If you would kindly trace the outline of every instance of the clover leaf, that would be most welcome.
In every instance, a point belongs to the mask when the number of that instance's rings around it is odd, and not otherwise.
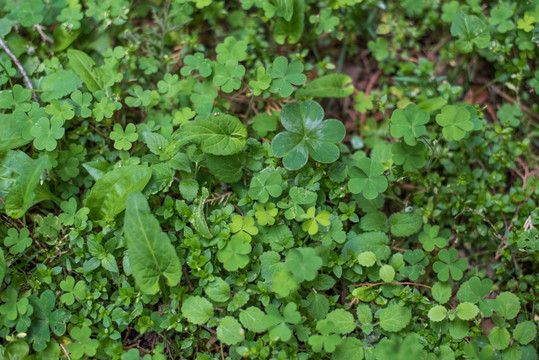
[[[343,123],[335,119],[323,120],[324,112],[321,106],[316,102],[311,100],[289,103],[284,106],[281,112],[281,122],[287,131],[282,132],[276,135],[271,145],[272,154],[279,158],[283,158],[283,164],[287,170],[299,170],[307,163],[309,156],[314,160],[323,163],[330,163],[336,161],[340,155],[340,151],[337,144],[341,142],[345,135],[345,129]]]
[[[417,142],[416,139],[426,133],[426,128],[424,125],[429,122],[429,115],[427,111],[419,109],[417,105],[413,104],[409,104],[404,110],[398,109],[394,111],[391,117],[391,135],[396,138],[404,137],[404,142],[411,146],[415,146]]]
[[[237,63],[246,59],[247,55],[246,49],[247,49],[247,41],[237,41],[234,37],[230,36],[225,38],[224,42],[217,45],[216,49],[217,57],[217,61],[221,64],[225,64],[227,61],[232,60]]]
[[[283,181],[280,173],[272,168],[266,168],[257,174],[251,181],[248,193],[252,199],[257,200],[261,203],[265,203],[269,200],[269,196],[274,197],[278,197],[282,194],[283,188]]]
[[[308,232],[311,236],[317,234],[319,229],[319,225],[326,226],[326,227],[330,225],[330,218],[331,214],[326,211],[321,211],[316,215],[316,207],[310,207],[305,214],[303,214],[299,217],[302,219],[308,219],[302,225],[302,229]]]
[[[283,56],[279,56],[274,61],[272,66],[269,71],[272,79],[270,90],[273,94],[279,92],[281,97],[287,97],[291,95],[295,88],[293,85],[299,86],[304,84],[307,79],[303,73],[304,65],[298,60],[294,60],[288,64],[288,60]]]
[[[436,116],[436,122],[443,127],[442,131],[444,138],[448,141],[459,140],[465,137],[467,131],[470,131],[474,129],[474,124],[471,120],[471,116],[469,112],[466,108],[452,105],[447,105],[442,108],[441,113]]]
[[[264,90],[268,89],[271,83],[271,78],[270,74],[267,73],[265,68],[263,67],[258,67],[256,71],[256,80],[252,79],[249,83],[249,85],[252,89],[254,95],[257,96],[261,94],[263,90]]]
[[[28,313],[28,312],[32,313],[32,307],[29,303],[28,298],[24,297],[18,299],[18,291],[11,286],[1,292],[0,299],[4,302],[0,306],[0,314],[4,315],[9,320],[16,320],[19,315],[23,315]]]
[[[269,225],[273,225],[275,222],[275,218],[278,214],[278,210],[274,203],[269,203],[265,205],[261,204],[257,204],[255,211],[255,216],[257,220],[257,223],[263,226]]]
[[[263,319],[264,324],[269,331],[269,336],[272,341],[276,341],[281,340],[287,342],[292,336],[292,330],[290,329],[290,325],[294,325],[299,323],[301,319],[301,315],[299,311],[297,311],[297,304],[290,302],[284,307],[282,316],[281,314],[275,305],[271,304],[266,307],[266,314]]]
[[[91,339],[91,329],[88,327],[73,327],[70,331],[70,335],[74,341],[68,344],[67,347],[71,357],[74,359],[79,359],[86,355],[89,357],[91,357],[95,355],[99,346],[99,341],[96,339]]]
[[[223,64],[217,64],[215,67],[215,71],[212,83],[213,85],[221,87],[221,90],[226,93],[230,93],[235,90],[239,89],[241,85],[241,79],[245,73],[245,69],[242,65],[238,65],[235,61],[230,60]]]
[[[433,251],[435,247],[442,248],[447,245],[447,240],[443,237],[438,236],[439,232],[439,226],[433,226],[426,224],[423,228],[423,232],[419,234],[418,238],[422,245],[424,249],[429,252]]]
[[[46,118],[39,118],[34,126],[32,127],[30,132],[33,137],[35,137],[34,142],[34,146],[37,150],[41,150],[52,151],[56,148],[57,144],[57,140],[61,139],[64,136],[65,130],[63,127],[64,121],[58,118],[54,118],[50,120]]]
[[[242,238],[246,242],[250,242],[252,236],[257,235],[259,231],[255,224],[254,220],[251,216],[247,215],[248,216],[243,217],[239,215],[232,216],[232,222],[229,226],[231,232],[236,234],[235,236]]]
[[[235,271],[239,268],[244,268],[249,262],[249,255],[251,251],[251,245],[244,241],[243,237],[239,236],[232,236],[232,237],[226,246],[222,250],[218,251],[217,256],[218,260],[222,263],[225,269],[229,271]]]
[[[490,14],[491,16],[488,20],[489,24],[495,26],[499,33],[505,33],[509,31],[514,29],[515,26],[513,21],[510,20],[513,15],[512,9],[506,4],[499,4],[492,9]]]
[[[62,121],[69,120],[73,118],[75,114],[73,110],[73,105],[66,101],[61,102],[55,99],[50,101],[50,104],[45,107],[47,114],[52,115],[50,120],[58,119]]]
[[[193,70],[197,71],[200,75],[204,77],[208,77],[212,73],[211,62],[209,59],[205,59],[203,53],[198,52],[192,55],[188,55],[183,59],[184,65],[181,70],[181,75],[185,76],[189,76]]]
[[[127,150],[131,149],[132,145],[131,143],[137,140],[138,136],[136,128],[134,124],[130,123],[126,126],[125,132],[120,124],[114,124],[113,130],[109,136],[111,140],[114,140],[114,147],[118,150]]]
[[[59,336],[63,335],[66,329],[66,322],[71,318],[71,313],[63,309],[56,309],[55,304],[56,300],[53,291],[49,289],[43,292],[39,298],[34,295],[30,296],[29,300],[34,309],[34,317],[29,332],[29,337],[34,343],[33,347],[36,351],[40,351],[46,348],[47,343],[50,339],[50,331]]]
[[[81,300],[86,297],[86,284],[81,280],[76,283],[74,277],[69,276],[60,283],[60,287],[65,293],[60,297],[60,301],[68,306],[73,304],[75,299]]]
[[[458,252],[455,248],[448,249],[450,250],[445,249],[441,250],[438,255],[439,261],[436,261],[433,265],[433,270],[437,273],[439,281],[447,281],[450,276],[455,280],[459,280],[463,277],[463,273],[466,269],[468,265],[467,260],[462,258],[457,260],[458,256]]]
[[[392,159],[396,165],[402,165],[405,171],[414,171],[423,167],[426,163],[425,152],[426,148],[423,142],[419,142],[414,146],[407,145],[403,142],[396,142],[391,145],[391,151],[393,155]]]
[[[19,233],[16,228],[10,228],[7,232],[8,236],[4,238],[4,244],[6,247],[10,247],[9,252],[12,254],[18,254],[22,252],[32,244],[32,240],[29,236],[30,232],[27,228],[21,228]]]
[[[370,200],[375,199],[378,195],[386,190],[388,186],[388,182],[386,178],[383,174],[384,172],[384,168],[381,163],[379,163],[369,158],[362,158],[350,170],[350,176],[351,178],[348,183],[348,187],[351,193],[355,194],[362,193],[365,198]]]
[[[92,113],[96,121],[100,122],[106,118],[111,118],[117,108],[114,102],[104,96],[99,102],[95,102],[92,111]]]
[[[313,281],[322,265],[322,259],[315,254],[315,249],[307,247],[305,248],[294,248],[289,251],[286,257],[285,266],[293,275],[296,282],[300,283],[304,281]]]
[[[93,97],[90,93],[86,92],[82,92],[79,90],[77,90],[72,93],[70,97],[73,105],[74,105],[75,114],[80,117],[87,118],[91,116],[92,112],[89,108],[92,102]]]

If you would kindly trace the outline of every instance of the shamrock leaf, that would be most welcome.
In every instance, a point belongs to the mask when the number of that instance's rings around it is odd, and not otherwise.
[[[250,242],[251,236],[258,235],[258,229],[255,224],[254,219],[248,215],[243,218],[243,217],[239,215],[232,216],[232,222],[229,226],[231,232],[235,234],[246,242]]]
[[[447,239],[438,236],[439,232],[439,226],[433,226],[426,224],[423,228],[423,232],[419,234],[419,239],[424,249],[429,252],[433,251],[435,247],[442,248],[447,245]]]
[[[312,24],[317,24],[315,32],[318,35],[322,34],[323,32],[330,33],[334,31],[335,27],[339,25],[339,18],[332,15],[332,9],[326,8],[317,15],[311,15],[309,18],[309,22]]]
[[[520,123],[520,119],[523,114],[520,106],[508,103],[504,103],[501,108],[497,112],[497,116],[501,123],[501,124],[505,126],[518,127]]]
[[[365,113],[369,110],[371,110],[375,107],[372,101],[372,97],[371,95],[365,96],[365,94],[363,91],[359,91],[353,98],[355,102],[354,108],[361,113]]]
[[[73,118],[75,114],[73,110],[73,106],[67,101],[63,101],[61,102],[55,99],[50,101],[50,104],[45,107],[47,114],[52,115],[51,120],[58,119],[62,121],[69,120]]]
[[[513,12],[511,8],[505,4],[499,4],[492,9],[490,15],[492,16],[487,20],[491,25],[495,26],[499,33],[505,33],[515,28],[514,22],[510,20],[513,15]]]
[[[350,176],[351,178],[348,183],[348,187],[351,193],[355,194],[362,193],[365,198],[370,200],[375,199],[378,195],[386,190],[388,186],[388,182],[385,176],[383,175],[384,171],[384,167],[379,163],[369,158],[362,158],[350,170]]]
[[[343,123],[335,119],[323,120],[324,112],[321,106],[316,102],[312,100],[308,100],[304,102],[300,101],[286,104],[281,111],[281,122],[287,131],[282,132],[276,135],[271,145],[272,154],[279,158],[283,158],[283,163],[286,169],[291,170],[299,170],[307,163],[309,156],[316,161],[323,163],[330,163],[336,161],[340,154],[337,144],[341,142],[345,135],[345,129]]]
[[[52,151],[56,148],[57,144],[57,140],[62,138],[64,136],[65,130],[63,127],[64,121],[58,118],[54,118],[50,120],[46,118],[39,118],[34,126],[32,127],[30,132],[33,137],[35,137],[34,142],[34,146],[37,150],[41,150]]]
[[[389,44],[387,40],[383,38],[379,37],[377,37],[376,42],[370,40],[367,44],[368,49],[371,51],[376,60],[380,62],[381,61],[385,60],[389,55]]]
[[[27,101],[30,100],[31,94],[29,90],[24,88],[21,85],[17,84],[13,86],[11,91],[7,90],[0,93],[0,109],[7,109],[12,108],[15,110],[21,110],[26,112],[31,109],[31,104]]]
[[[523,18],[518,19],[517,24],[518,29],[522,30],[525,32],[531,32],[534,28],[534,24],[536,21],[535,17],[530,15],[527,13],[525,13]]]
[[[408,250],[403,254],[403,259],[411,265],[403,267],[399,270],[402,275],[409,278],[410,280],[415,281],[424,271],[425,266],[428,265],[429,261],[424,252],[419,249],[412,250]]]
[[[307,219],[307,221],[302,224],[302,229],[308,232],[311,236],[316,234],[319,229],[319,225],[326,226],[330,226],[330,218],[331,214],[326,211],[321,211],[315,215],[316,211],[316,207],[310,207],[305,214],[303,214],[299,217],[302,219]]]
[[[253,123],[252,127],[253,129],[259,137],[265,137],[269,132],[273,132],[277,129],[277,125],[278,117],[273,114],[271,115],[267,113],[262,113],[257,115],[253,119]]]
[[[83,207],[77,211],[77,204],[75,198],[70,198],[69,201],[65,201],[60,204],[60,206],[63,212],[59,215],[59,219],[62,224],[68,226],[75,224],[79,226],[83,223],[88,219],[89,208]]]
[[[152,101],[154,91],[157,96],[158,96],[156,91],[147,90],[143,90],[142,87],[137,85],[133,89],[129,90],[129,94],[132,96],[128,96],[125,100],[126,105],[130,107],[137,107],[141,106],[141,105],[145,107],[149,106]]]
[[[96,121],[101,122],[105,118],[111,118],[114,112],[117,108],[114,102],[104,96],[99,102],[95,102],[92,111],[93,116],[94,116]]]
[[[274,203],[269,203],[265,205],[261,204],[257,204],[255,212],[255,216],[257,219],[257,223],[263,226],[269,225],[273,225],[275,222],[275,218],[278,214],[278,210]]]
[[[174,97],[179,92],[181,88],[181,83],[177,80],[179,79],[178,75],[174,74],[166,73],[162,81],[161,79],[157,85],[159,93],[163,94],[167,97]]]
[[[477,277],[474,276],[467,281],[462,284],[459,289],[457,293],[458,299],[462,302],[478,303],[492,290],[493,282],[489,279],[485,279],[481,280]]]
[[[281,340],[287,342],[292,336],[292,330],[290,329],[290,325],[294,325],[299,323],[301,319],[301,315],[299,311],[297,311],[297,304],[290,302],[284,307],[282,316],[281,314],[276,306],[270,303],[266,308],[266,314],[263,319],[263,323],[268,330],[269,328],[269,338],[273,341]]]
[[[92,102],[93,97],[90,93],[86,92],[83,93],[79,90],[77,90],[72,93],[70,97],[73,105],[74,105],[75,114],[80,117],[87,118],[91,116],[92,112],[89,108]]]
[[[132,145],[131,143],[137,140],[138,136],[136,128],[134,124],[130,123],[126,126],[125,132],[120,124],[114,124],[113,130],[109,136],[111,140],[114,140],[114,147],[118,150],[127,150],[131,149]]]
[[[196,53],[192,55],[187,55],[184,59],[184,65],[181,70],[181,75],[185,76],[189,76],[193,70],[197,71],[202,77],[207,77],[211,74],[212,70],[211,65],[211,61],[204,58],[204,53]]]
[[[338,345],[343,341],[340,335],[334,334],[330,334],[326,335],[311,335],[308,340],[309,346],[310,344],[314,352],[320,352],[323,348],[325,352],[330,353],[334,351]]]
[[[4,238],[4,244],[6,247],[10,247],[9,252],[14,255],[22,252],[32,244],[32,240],[29,236],[30,232],[27,228],[21,228],[19,233],[16,228],[10,228],[7,232],[8,236]]]
[[[426,133],[426,127],[423,125],[429,122],[429,115],[427,111],[423,110],[419,110],[418,106],[414,104],[409,104],[404,110],[398,109],[394,111],[391,117],[391,135],[397,138],[404,137],[404,142],[411,146],[415,146],[417,142],[416,139]]]
[[[199,114],[205,115],[209,115],[213,107],[213,103],[219,92],[214,88],[211,87],[210,83],[206,81],[202,83],[196,83],[193,87],[193,92],[190,96],[190,100],[193,102],[195,111]]]
[[[231,237],[230,241],[228,243],[223,249],[218,251],[217,256],[218,260],[222,263],[225,269],[229,271],[235,271],[239,268],[244,268],[249,262],[249,255],[251,251],[251,245],[244,241],[243,237],[235,235]]]
[[[19,315],[23,315],[29,313],[31,314],[33,310],[32,306],[29,303],[28,298],[24,297],[18,300],[18,293],[16,289],[11,286],[1,292],[0,298],[3,303],[0,307],[0,314],[4,315],[7,319],[12,321],[16,320]]]
[[[47,344],[50,339],[50,332],[52,331],[55,335],[59,336],[63,335],[66,329],[66,322],[71,318],[71,313],[63,309],[55,309],[55,298],[54,293],[50,290],[45,290],[39,298],[33,295],[29,297],[30,303],[34,309],[34,317],[29,332],[29,337],[34,343],[33,347],[37,352],[45,349]]]
[[[452,105],[447,105],[442,108],[441,113],[436,116],[436,122],[443,127],[443,135],[446,140],[450,141],[463,139],[466,134],[466,132],[474,129],[474,123],[470,120],[471,116],[468,110],[463,107],[459,107]]]
[[[75,284],[75,279],[69,275],[67,278],[60,283],[60,287],[65,293],[60,297],[60,301],[68,306],[73,304],[75,299],[81,300],[86,297],[86,284],[81,280]]]
[[[322,265],[322,259],[315,254],[315,250],[312,248],[294,248],[289,251],[286,257],[285,266],[293,275],[296,282],[300,283],[304,281],[313,281]]]
[[[423,167],[426,163],[425,152],[426,148],[423,142],[419,142],[414,146],[407,145],[403,142],[396,142],[391,145],[391,151],[393,155],[392,159],[396,165],[402,165],[405,171],[414,171]]]
[[[225,38],[224,42],[217,45],[216,49],[217,57],[217,61],[221,64],[226,64],[230,59],[235,63],[245,60],[247,57],[247,51],[246,53],[247,45],[247,41],[237,41],[234,37],[230,36]]]
[[[464,53],[468,53],[472,52],[474,45],[480,49],[486,48],[490,41],[490,34],[487,27],[477,16],[464,14],[462,11],[458,11],[453,19],[450,31],[452,36],[455,36],[459,38],[456,43],[457,48]]]
[[[91,339],[91,329],[88,327],[73,327],[70,331],[70,335],[74,341],[68,344],[67,347],[71,357],[74,359],[79,359],[86,355],[89,357],[91,357],[95,355],[99,346],[99,341],[96,339]]]
[[[450,275],[454,280],[459,280],[463,277],[463,273],[466,269],[468,265],[467,261],[462,258],[457,260],[458,256],[458,252],[455,248],[448,249],[450,250],[442,249],[438,254],[439,261],[436,261],[433,265],[433,270],[437,273],[439,281],[447,281]]]
[[[288,64],[288,60],[283,56],[279,56],[274,61],[272,66],[269,71],[272,79],[270,91],[273,93],[279,92],[281,97],[289,97],[295,89],[293,85],[297,85],[298,86],[304,84],[307,79],[305,75],[302,74],[304,67],[302,63],[298,60],[294,60]]]
[[[252,79],[249,83],[249,85],[252,89],[254,95],[257,96],[261,94],[263,89],[264,90],[265,90],[269,88],[271,82],[271,78],[270,74],[267,73],[265,68],[263,67],[258,67],[256,71],[256,80]]]
[[[213,85],[221,87],[221,90],[226,93],[230,93],[235,90],[239,89],[241,85],[241,79],[245,73],[245,69],[242,65],[238,65],[235,61],[230,60],[223,64],[217,64],[215,67],[215,71],[212,83]]]

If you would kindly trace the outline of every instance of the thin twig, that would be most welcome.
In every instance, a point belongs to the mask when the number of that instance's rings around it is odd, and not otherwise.
[[[47,35],[46,35],[43,30],[45,28],[39,24],[35,24],[34,27],[34,28],[39,34],[41,38],[44,42],[48,42],[52,44],[55,42]]]
[[[429,286],[422,284],[411,282],[379,282],[377,283],[366,283],[356,284],[352,285],[355,287],[359,287],[364,286],[371,287],[388,284],[405,285],[410,285],[428,288],[431,289],[433,288]]]
[[[21,73],[28,88],[32,91],[32,95],[35,101],[39,102],[38,98],[36,94],[33,90],[34,90],[31,82],[27,74],[17,58],[11,51],[7,45],[1,37],[0,39],[0,45],[8,55],[13,61]]]
[[[194,290],[194,288],[189,278],[189,276],[186,270],[185,266],[182,266],[182,270],[187,283],[191,292],[195,291]]]
[[[59,345],[61,348],[64,354],[67,358],[68,360],[72,360],[71,359],[67,350],[63,344],[61,343],[59,343]]]
[[[516,103],[521,109],[529,115],[537,120],[539,120],[539,115],[535,113],[527,107],[525,105],[518,103],[518,101],[507,94],[494,85],[489,86],[489,88],[494,92],[499,95],[503,98],[512,103]]]

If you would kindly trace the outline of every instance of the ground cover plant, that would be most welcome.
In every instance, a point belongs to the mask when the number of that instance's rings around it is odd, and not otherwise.
[[[0,0],[0,359],[157,359],[537,359],[538,264],[539,256],[537,185],[539,61],[539,1],[421,0],[248,0],[226,1],[198,0]]]

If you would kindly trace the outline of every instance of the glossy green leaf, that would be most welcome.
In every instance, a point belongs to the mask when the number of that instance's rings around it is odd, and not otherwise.
[[[130,194],[136,191],[142,191],[151,178],[152,172],[149,167],[141,165],[129,165],[116,168],[99,178],[91,189],[86,199],[86,205],[90,210],[89,217],[95,220],[101,219],[107,221],[112,221],[114,217],[125,209],[126,202]]]
[[[79,50],[69,49],[67,55],[70,65],[80,77],[91,92],[94,93],[100,90],[104,90],[105,85],[104,76],[102,72],[98,69],[94,68],[95,64],[94,60],[89,56],[85,53]]]
[[[180,281],[182,272],[180,262],[175,250],[166,234],[162,232],[158,221],[153,215],[149,207],[145,197],[141,192],[135,191],[128,197],[126,205],[126,211],[124,223],[124,232],[127,244],[130,265],[138,287],[145,293],[150,294],[154,294],[158,292],[160,288],[159,283],[161,277],[165,277],[168,285],[173,286],[177,285]]]
[[[351,95],[354,91],[354,86],[351,84],[352,80],[348,75],[337,73],[329,74],[315,79],[306,84],[304,89],[298,90],[295,97],[314,98],[343,98]]]
[[[235,116],[224,114],[211,117],[201,117],[194,121],[187,123],[181,127],[179,134],[179,139],[183,142],[194,142],[200,145],[203,152],[215,155],[231,155],[240,152],[243,148],[245,144],[247,132],[240,120]]]
[[[330,163],[336,161],[340,154],[337,144],[341,142],[345,134],[345,130],[344,125],[340,121],[332,119],[323,121],[324,112],[321,106],[313,100],[308,100],[303,102],[299,102],[289,103],[284,106],[281,112],[281,122],[287,131],[279,133],[273,140],[271,147],[273,155],[283,159],[283,165],[289,170],[298,170],[304,166],[310,156],[314,160],[323,163]]]
[[[5,210],[8,215],[14,218],[21,218],[31,206],[35,204],[36,190],[46,166],[46,159],[43,157],[38,159],[27,162],[23,166],[22,170],[17,179],[11,188],[5,200]]]

